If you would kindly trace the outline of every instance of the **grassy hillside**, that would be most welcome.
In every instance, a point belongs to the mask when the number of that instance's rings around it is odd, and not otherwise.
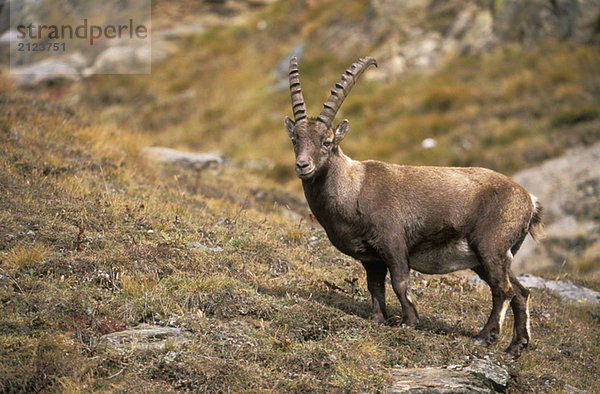
[[[507,363],[511,372],[510,392],[561,390],[566,383],[595,392],[600,390],[597,377],[600,372],[600,309],[572,305],[547,291],[533,291],[532,304],[533,343],[530,350],[516,361],[504,359],[501,351],[508,343],[512,330],[510,317],[498,345],[488,349],[472,345],[469,339],[483,324],[491,307],[488,291],[474,286],[462,276],[412,276],[413,292],[422,320],[417,329],[401,327],[396,317],[389,325],[377,326],[368,321],[370,302],[361,265],[333,250],[322,231],[311,230],[284,215],[284,210],[272,200],[256,199],[257,190],[284,197],[287,193],[267,180],[232,169],[218,175],[151,168],[141,159],[139,147],[148,143],[147,136],[92,122],[74,109],[16,92],[5,82],[0,83],[0,103],[4,110],[0,118],[0,299],[0,386],[3,391],[167,391],[171,390],[226,391],[381,391],[390,380],[389,366],[437,366],[463,363],[470,357],[491,352]],[[161,349],[119,352],[99,340],[99,336],[142,323],[183,327],[191,341]],[[387,288],[392,315],[400,315],[399,303]],[[574,276],[581,283],[600,290],[600,282]],[[220,252],[194,247],[190,242],[224,249]]]
[[[412,274],[412,292],[422,320],[416,329],[400,326],[400,306],[388,284],[388,300],[393,320],[381,327],[369,322],[370,301],[362,265],[333,249],[323,232],[291,213],[309,212],[292,169],[293,153],[281,120],[291,113],[288,90],[277,88],[276,66],[298,43],[306,46],[299,70],[309,111],[316,116],[342,71],[360,56],[370,55],[381,35],[367,40],[369,1],[327,0],[320,2],[277,1],[233,26],[214,27],[178,41],[178,51],[154,68],[151,76],[99,75],[69,86],[58,85],[22,93],[0,75],[0,389],[5,392],[26,391],[87,392],[130,391],[374,392],[383,390],[390,381],[389,367],[417,367],[465,364],[469,358],[493,353],[512,373],[508,392],[559,392],[567,385],[600,393],[600,308],[573,305],[548,291],[533,290],[531,304],[533,343],[519,360],[510,360],[502,354],[513,332],[510,315],[498,344],[488,349],[473,345],[469,339],[485,323],[492,303],[487,288],[476,287],[462,275],[431,276]],[[509,173],[563,152],[566,148],[600,140],[600,54],[596,47],[554,41],[527,50],[509,44],[480,57],[461,56],[432,74],[416,72],[385,81],[369,79],[369,70],[346,101],[337,119],[349,118],[351,129],[343,144],[345,152],[355,159],[373,158],[411,164],[483,165]],[[102,335],[145,324],[181,327],[191,341],[160,349],[117,351],[99,339]],[[140,148],[153,145],[225,153],[231,165],[215,173],[160,167],[145,161]],[[197,2],[158,2],[157,8],[174,20],[196,8]],[[557,274],[600,291],[600,279],[573,272]],[[462,3],[458,2],[446,13],[430,20],[429,25],[447,24]],[[438,141],[434,149],[422,149],[421,140],[430,137]]]

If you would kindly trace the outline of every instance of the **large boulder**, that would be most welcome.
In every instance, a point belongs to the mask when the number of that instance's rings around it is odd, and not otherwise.
[[[423,71],[434,70],[456,56],[463,54],[476,54],[491,48],[495,42],[494,27],[494,20],[490,10],[475,3],[465,5],[451,2],[437,2],[433,0],[413,0],[409,1],[393,0],[372,0],[371,11],[374,16],[368,29],[385,37],[383,44],[375,51],[374,55],[382,65],[381,70],[372,71],[369,78],[380,79],[414,70]]]
[[[491,1],[490,5],[495,16],[495,30],[500,39],[507,41],[519,41],[526,46],[530,46],[541,40],[554,39],[569,39],[579,42],[588,42],[594,39],[597,32],[598,24],[600,20],[600,0],[506,0],[504,1]]]
[[[114,74],[149,73],[151,61],[151,50],[149,46],[145,45],[115,45],[107,48],[96,57],[92,66],[83,70],[83,76],[89,76],[95,74]]]
[[[568,40],[579,43],[588,43],[598,40],[598,27],[600,23],[600,0],[510,0],[468,1],[464,2],[431,0],[370,0],[368,22],[353,35],[366,37],[369,42],[376,41],[381,42],[372,54],[382,67],[369,73],[367,78],[382,79],[412,71],[430,71],[442,66],[449,60],[459,55],[470,54],[476,55],[500,45],[512,42],[529,48],[541,41]],[[341,40],[343,46],[348,45]]]
[[[164,147],[148,147],[143,149],[143,152],[149,160],[163,164],[168,165],[199,170],[206,169],[216,169],[220,167],[224,164],[225,160],[221,154],[212,152],[204,153],[194,153],[184,152]]]
[[[11,67],[10,72],[11,77],[21,86],[28,87],[45,84],[54,83],[62,81],[76,81],[80,79],[81,72],[86,64],[86,59],[80,52],[76,52],[69,55],[57,58],[50,58],[41,60],[28,65],[17,67]]]
[[[550,160],[538,166],[520,172],[512,178],[541,200],[544,207],[543,221],[545,225],[546,238],[537,244],[528,237],[516,257],[514,267],[522,272],[566,264],[589,270],[600,270],[600,143],[589,147],[573,149],[561,157]]]

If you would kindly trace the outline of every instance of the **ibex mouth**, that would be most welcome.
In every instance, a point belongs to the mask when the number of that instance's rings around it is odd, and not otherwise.
[[[297,173],[297,175],[299,178],[304,180],[312,178],[315,173],[315,169],[314,168],[307,171],[305,171],[301,173]]]

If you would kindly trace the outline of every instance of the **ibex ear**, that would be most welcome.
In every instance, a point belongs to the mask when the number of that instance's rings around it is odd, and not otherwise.
[[[286,116],[284,120],[285,127],[289,137],[292,138],[293,134],[293,131],[295,123],[287,116]]]
[[[334,144],[337,145],[341,142],[346,135],[349,129],[349,122],[346,118],[335,128],[334,135]]]

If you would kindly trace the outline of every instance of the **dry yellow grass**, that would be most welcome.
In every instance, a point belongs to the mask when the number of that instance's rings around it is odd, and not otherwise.
[[[311,112],[319,111],[323,96],[357,54],[333,55],[319,48],[326,22],[342,12],[349,21],[360,18],[368,2],[326,1],[319,7],[305,7],[302,2],[276,2],[260,14],[278,34],[255,32],[256,19],[241,27],[208,30],[205,34],[187,39],[180,51],[147,76],[97,76],[82,83],[85,100],[73,110],[16,90],[0,77],[0,145],[0,228],[10,230],[0,234],[0,302],[0,388],[5,391],[276,391],[336,392],[350,390],[369,392],[384,391],[391,366],[419,367],[461,364],[466,358],[493,353],[510,366],[510,391],[562,391],[564,384],[599,392],[600,341],[598,307],[575,307],[546,290],[532,291],[533,342],[529,351],[516,361],[502,358],[512,327],[508,320],[498,344],[484,350],[468,340],[487,318],[490,293],[458,275],[432,276],[415,275],[411,278],[422,321],[416,329],[399,326],[400,307],[388,285],[388,300],[393,318],[388,325],[376,326],[369,321],[370,301],[362,266],[333,249],[324,233],[291,218],[285,206],[302,215],[308,212],[292,170],[293,154],[280,120],[290,112],[288,90],[272,90],[273,79],[266,71],[302,39],[308,46],[301,68],[303,85]],[[414,164],[483,165],[510,172],[559,153],[567,137],[572,144],[598,139],[598,48],[553,44],[527,52],[516,49],[494,51],[481,59],[459,58],[432,76],[410,75],[385,84],[366,80],[357,85],[345,104],[343,116],[351,119],[351,131],[344,143],[345,151],[357,159],[376,158]],[[192,340],[179,347],[125,354],[97,344],[101,334],[143,323],[183,326]],[[222,150],[234,164],[217,175],[147,166],[141,155],[140,146],[162,144],[194,150]],[[563,274],[589,287],[600,288],[598,278],[576,273]],[[244,168],[243,161],[267,158],[266,170]],[[433,135],[439,145],[424,151],[420,141]],[[214,250],[191,246],[198,242]],[[286,18],[294,10],[298,18]]]
[[[17,245],[10,249],[4,256],[2,265],[8,272],[23,271],[27,271],[35,267],[43,261],[43,259],[49,255],[49,251],[47,246],[42,244],[37,243],[32,245]]]

